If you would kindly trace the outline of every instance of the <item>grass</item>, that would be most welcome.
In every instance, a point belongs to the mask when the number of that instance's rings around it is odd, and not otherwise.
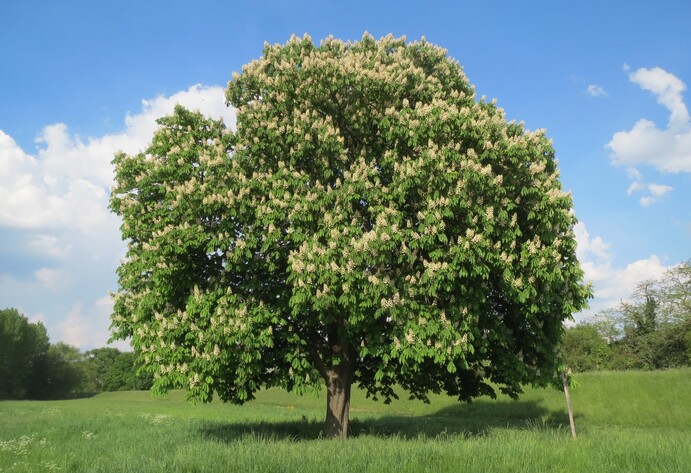
[[[80,472],[216,472],[221,471],[280,472],[411,472],[468,471],[517,472],[521,471],[608,472],[684,472],[691,462],[691,369],[657,372],[607,372],[582,374],[577,377],[580,386],[571,392],[579,437],[574,443],[570,437],[563,394],[557,391],[528,389],[520,401],[481,399],[468,406],[445,396],[435,396],[430,404],[405,400],[386,405],[366,400],[361,392],[353,392],[351,416],[351,439],[345,442],[320,440],[325,404],[323,397],[298,397],[275,389],[260,393],[257,400],[240,407],[218,403],[194,406],[185,403],[178,391],[163,398],[152,398],[148,392],[105,393],[89,399],[44,402],[0,401],[0,471],[34,472],[47,471]]]

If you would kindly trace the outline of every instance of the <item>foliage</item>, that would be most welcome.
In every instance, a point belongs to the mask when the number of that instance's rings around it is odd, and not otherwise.
[[[393,386],[400,383],[414,398],[426,400],[429,392],[446,392],[463,401],[498,389],[515,397],[525,383],[548,384],[555,372],[562,322],[584,306],[589,293],[576,258],[571,196],[562,192],[553,147],[542,131],[532,132],[507,119],[500,108],[476,97],[460,66],[441,49],[424,41],[412,43],[389,37],[377,41],[367,34],[360,42],[346,43],[330,38],[317,47],[308,36],[265,48],[263,57],[249,64],[229,82],[226,97],[237,113],[237,129],[231,133],[223,124],[178,107],[172,116],[163,119],[146,153],[115,156],[116,180],[110,207],[123,218],[122,235],[129,242],[127,260],[121,265],[112,326],[116,337],[130,337],[151,370],[155,370],[157,391],[186,386],[190,397],[208,402],[216,391],[223,400],[243,403],[262,387],[279,386],[300,392],[327,384],[327,436],[346,435],[351,383],[356,383],[373,397],[396,398]]]
[[[15,309],[2,309],[0,313],[0,398],[29,399],[62,399],[72,397],[78,393],[84,377],[82,362],[82,355],[77,348],[61,343],[53,345],[49,343],[47,332],[42,323],[29,323],[27,318]]]
[[[574,371],[593,371],[609,368],[613,356],[611,347],[594,326],[585,324],[581,324],[567,329],[564,334],[562,345],[562,353],[567,366]]]
[[[75,397],[82,392],[82,387],[86,380],[87,376],[84,363],[83,355],[78,348],[62,342],[50,345],[47,355],[42,379],[44,390],[38,398],[47,399],[67,399]]]
[[[150,388],[152,383],[152,376],[138,372],[139,365],[136,360],[137,356],[132,352],[123,352],[113,347],[104,347],[87,351],[84,356],[90,369],[91,375],[94,385],[92,392],[101,392],[125,390],[146,390]]]
[[[17,399],[30,395],[36,384],[36,373],[37,367],[47,351],[49,343],[46,329],[41,322],[35,323],[30,323],[27,318],[15,309],[10,308],[0,310],[0,399],[13,398]]]
[[[656,296],[658,303],[657,313],[661,323],[688,322],[691,317],[691,258],[667,271],[661,279],[653,283],[654,296]]]

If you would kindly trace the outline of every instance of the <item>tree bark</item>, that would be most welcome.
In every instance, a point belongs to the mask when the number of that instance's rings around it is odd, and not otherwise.
[[[327,391],[326,414],[324,433],[325,438],[334,439],[346,439],[348,435],[349,417],[351,391],[354,375],[354,352],[346,337],[345,328],[345,319],[337,318],[336,323],[328,327],[326,344],[308,344],[308,353],[317,370],[324,379]],[[338,359],[338,364],[334,363],[334,359]]]
[[[353,374],[351,364],[346,362],[336,366],[327,368],[325,377],[327,392],[327,405],[325,426],[324,433],[326,438],[335,439],[345,439],[348,435],[349,414],[351,390]]]

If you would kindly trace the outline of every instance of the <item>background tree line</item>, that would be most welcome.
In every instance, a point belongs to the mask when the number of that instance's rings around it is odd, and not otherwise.
[[[152,383],[151,374],[137,374],[138,366],[135,353],[122,352],[115,348],[99,348],[83,352],[77,348],[61,342],[51,345],[45,326],[40,322],[32,323],[23,315],[15,309],[2,309],[0,313],[0,399],[62,399],[84,396],[104,391],[149,389]]]
[[[691,362],[691,259],[667,271],[659,280],[641,282],[629,299],[614,307],[601,312],[592,320],[567,329],[563,341],[563,354],[567,365],[577,371],[640,369],[659,369],[690,366]]]

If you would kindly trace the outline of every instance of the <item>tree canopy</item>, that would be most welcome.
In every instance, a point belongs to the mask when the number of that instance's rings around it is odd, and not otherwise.
[[[0,399],[15,398],[22,398],[26,396],[32,396],[37,387],[36,373],[49,347],[49,340],[45,327],[41,322],[32,323],[16,309],[10,308],[0,310]]]
[[[115,337],[129,338],[155,376],[154,390],[187,387],[190,398],[207,402],[215,392],[224,400],[243,403],[262,387],[278,386],[299,392],[327,385],[326,436],[346,436],[351,384],[356,383],[372,397],[395,398],[394,385],[403,386],[412,397],[426,400],[429,392],[445,392],[464,400],[495,393],[491,383],[515,397],[524,383],[547,384],[554,374],[563,321],[585,306],[589,291],[575,255],[574,220],[571,197],[562,190],[553,147],[543,131],[527,131],[522,123],[508,122],[502,109],[483,99],[478,100],[460,65],[438,46],[389,37],[377,40],[366,34],[361,41],[346,43],[329,37],[317,46],[309,37],[293,38],[284,45],[266,45],[261,58],[247,65],[229,81],[225,98],[236,109],[237,129],[177,106],[173,115],[162,119],[149,148],[144,153],[115,155],[116,180],[110,208],[123,219],[122,235],[128,242],[128,255],[118,270],[120,290],[115,295],[113,326]]]

